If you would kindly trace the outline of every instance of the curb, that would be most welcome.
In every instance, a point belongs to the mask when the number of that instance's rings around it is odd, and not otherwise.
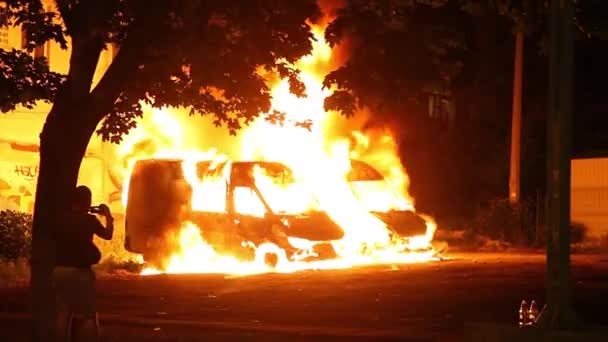
[[[242,331],[266,333],[287,334],[305,336],[348,337],[387,338],[404,337],[404,331],[399,331],[392,329],[367,329],[304,325],[282,324],[267,324],[263,322],[255,320],[251,321],[221,321],[173,319],[168,319],[141,317],[126,316],[114,314],[100,314],[99,319],[102,325],[110,326],[127,326],[131,325],[143,327],[157,328],[160,327],[174,327],[207,330]],[[0,312],[0,321],[30,321],[32,315],[24,313],[4,313]]]

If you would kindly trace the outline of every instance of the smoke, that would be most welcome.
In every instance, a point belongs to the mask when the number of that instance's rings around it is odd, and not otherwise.
[[[346,1],[344,0],[318,0],[318,4],[322,12],[325,16],[331,17],[335,17],[336,13],[336,11],[342,8],[346,5]]]

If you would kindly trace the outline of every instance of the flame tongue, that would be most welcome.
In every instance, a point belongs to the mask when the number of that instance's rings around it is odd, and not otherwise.
[[[374,213],[396,211],[414,211],[414,205],[407,193],[408,179],[398,157],[395,141],[389,131],[362,132],[350,126],[350,136],[333,137],[332,130],[337,124],[352,125],[334,113],[326,113],[323,108],[323,99],[332,92],[322,87],[323,76],[330,70],[332,51],[323,39],[323,28],[316,27],[313,53],[297,63],[308,96],[299,98],[289,92],[288,80],[280,80],[272,86],[272,109],[285,113],[287,122],[313,122],[309,130],[289,124],[273,125],[261,118],[240,133],[238,144],[241,151],[230,153],[231,158],[212,151],[190,151],[184,145],[183,132],[188,122],[181,123],[168,109],[156,110],[142,122],[136,131],[121,145],[119,153],[125,162],[125,170],[130,170],[136,159],[166,157],[181,159],[185,179],[192,188],[191,210],[202,212],[225,212],[226,185],[230,175],[231,159],[279,162],[293,172],[280,182],[263,167],[254,167],[253,176],[256,189],[263,194],[265,201],[259,201],[254,190],[238,187],[234,189],[235,211],[253,217],[263,217],[267,211],[286,216],[311,212],[325,212],[344,232],[341,239],[327,241],[314,241],[289,236],[283,240],[289,249],[275,241],[256,244],[245,239],[241,244],[254,252],[250,261],[244,261],[234,255],[216,250],[211,243],[205,226],[199,227],[191,221],[184,221],[177,235],[171,237],[177,246],[161,270],[148,268],[142,274],[163,273],[212,273],[249,274],[267,272],[290,272],[307,269],[322,269],[341,268],[378,263],[420,262],[432,259],[435,253],[430,245],[436,226],[431,218],[423,217],[426,222],[426,233],[409,238],[399,237]],[[364,170],[362,179],[350,179],[353,158],[366,161],[379,170]],[[135,146],[151,134],[155,138],[148,153],[132,154]],[[207,166],[206,176],[200,177],[197,170],[200,161],[211,161]],[[325,260],[319,260],[320,254],[330,246],[335,254]],[[127,192],[129,171],[125,174],[125,201]]]

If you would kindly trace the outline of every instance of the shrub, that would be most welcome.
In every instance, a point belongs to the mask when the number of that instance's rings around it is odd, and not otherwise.
[[[570,228],[570,240],[572,244],[584,242],[582,241],[585,239],[587,228],[584,224],[575,222],[571,222]]]
[[[608,234],[604,234],[600,239],[599,245],[600,249],[604,252],[608,252]]]
[[[508,199],[497,199],[491,201],[486,208],[479,209],[472,222],[471,233],[474,235],[487,237],[491,239],[510,243],[518,245],[527,244],[530,239],[528,220],[525,219],[529,210],[527,202],[515,205],[510,204]]]
[[[25,213],[9,210],[0,211],[0,258],[9,261],[16,261],[19,259],[24,258],[29,259],[31,242],[32,223],[32,219],[31,215]]]
[[[490,202],[488,206],[479,210],[472,221],[471,227],[465,233],[465,238],[470,242],[474,242],[480,239],[487,238],[511,244],[515,246],[538,247],[545,247],[547,234],[544,215],[540,217],[540,224],[537,228],[535,214],[537,213],[534,202],[528,200],[524,200],[520,203],[515,205],[509,203],[508,199],[497,199]],[[570,227],[571,234],[570,239],[572,244],[580,243],[585,239],[587,227],[580,223],[575,222],[571,222]]]
[[[24,258],[20,258],[13,261],[0,261],[0,288],[5,287],[23,287],[27,286],[30,278],[30,268],[29,261]]]

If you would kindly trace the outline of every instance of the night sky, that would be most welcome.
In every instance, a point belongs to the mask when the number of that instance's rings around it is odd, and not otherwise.
[[[603,41],[596,39],[577,40],[575,55],[575,73],[573,119],[573,154],[578,155],[608,155],[608,89],[607,85],[608,79],[608,41]]]

